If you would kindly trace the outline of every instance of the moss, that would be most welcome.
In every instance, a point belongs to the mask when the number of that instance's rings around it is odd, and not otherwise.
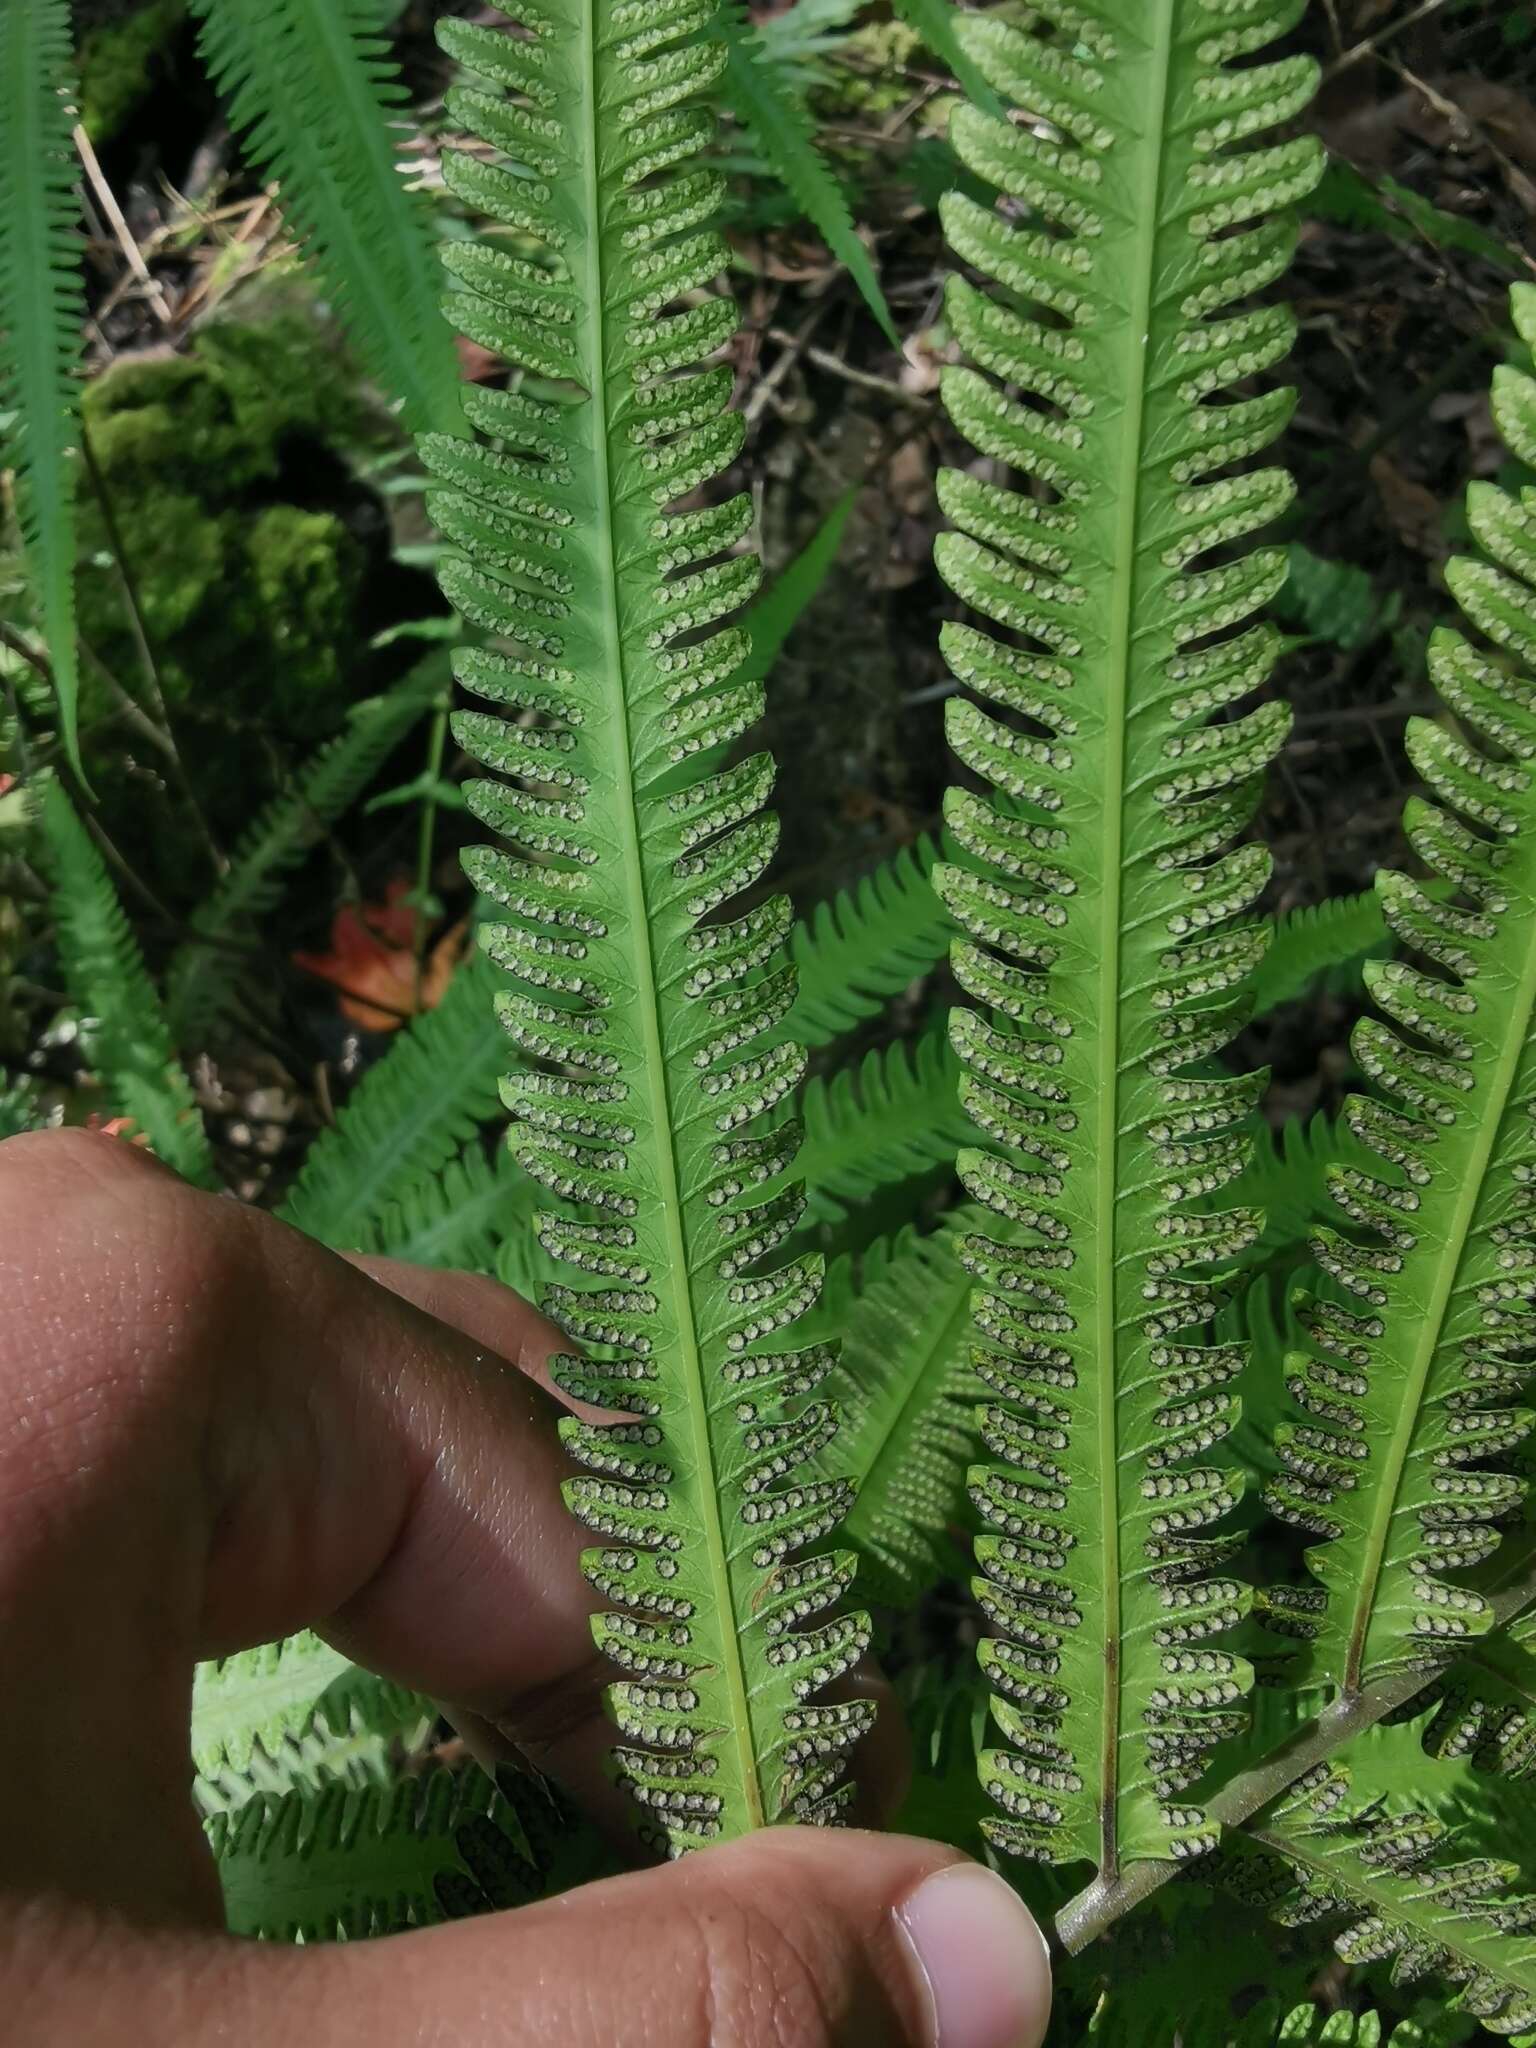
[[[364,432],[364,416],[322,343],[300,314],[285,314],[259,325],[215,325],[198,334],[187,356],[124,361],[86,388],[82,408],[98,462],[114,484],[132,486],[135,479],[180,482],[225,499],[278,474],[285,443],[305,434],[331,442]]]
[[[365,600],[371,557],[348,518],[384,543],[386,524],[335,448],[367,424],[325,342],[302,313],[290,310],[258,325],[217,324],[198,334],[186,355],[122,361],[86,389],[84,422],[134,581],[163,691],[204,806],[227,837],[269,793],[282,766],[337,727],[351,699],[369,686]],[[122,720],[117,692],[89,662],[81,685],[82,740],[87,771],[98,792],[114,792],[130,808],[120,827],[137,845],[142,866],[173,901],[187,870],[187,849],[157,827],[144,847],[143,774],[159,768]],[[100,505],[87,485],[80,499],[81,553],[77,589],[82,638],[121,686],[142,691],[140,660]]]
[[[76,56],[81,121],[92,141],[99,145],[113,137],[145,98],[154,82],[157,60],[186,17],[186,0],[150,0],[120,21],[100,26],[83,36]]]
[[[246,530],[244,547],[259,626],[271,652],[276,691],[272,710],[281,729],[304,741],[316,739],[334,724],[334,695],[343,681],[343,654],[350,649],[345,626],[352,613],[363,575],[362,550],[338,518],[330,511],[307,511],[291,505],[275,505],[264,509]]]

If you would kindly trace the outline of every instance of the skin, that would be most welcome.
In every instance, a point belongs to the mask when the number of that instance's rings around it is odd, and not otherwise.
[[[0,2007],[11,2044],[272,2043],[602,2048],[870,2048],[932,2040],[933,2011],[895,1916],[926,1876],[964,1860],[943,1846],[876,1834],[779,1829],[510,1913],[351,1947],[288,1949],[239,1942],[222,1933],[218,1886],[188,1795],[187,1728],[192,1663],[311,1626],[367,1666],[460,1707],[483,1743],[517,1748],[603,1815],[605,1727],[579,1557],[585,1538],[558,1500],[565,1465],[543,1368],[558,1334],[518,1297],[488,1281],[337,1258],[268,1217],[188,1188],[140,1151],[98,1135],[58,1131],[0,1144],[0,1751],[8,1760],[0,1806]],[[877,1755],[860,1769],[889,1790],[897,1772]]]

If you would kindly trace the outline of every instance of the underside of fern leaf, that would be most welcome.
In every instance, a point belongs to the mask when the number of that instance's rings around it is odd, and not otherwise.
[[[1455,1836],[1436,1816],[1420,1810],[1392,1811],[1351,1801],[1348,1769],[1324,1765],[1305,1775],[1287,1795],[1251,1824],[1234,1848],[1233,1878],[1239,1893],[1284,1921],[1334,1923],[1336,1952],[1348,1963],[1390,1963],[1393,1984],[1411,1984],[1434,1972],[1458,1986],[1456,2009],[1472,2013],[1494,2035],[1524,2034],[1536,2026],[1536,1899],[1511,1889],[1520,1874],[1514,1865],[1482,1854],[1453,1859]]]
[[[1253,1240],[1258,1219],[1211,1200],[1242,1169],[1259,1076],[1225,1076],[1210,1061],[1241,1021],[1243,985],[1265,942],[1248,910],[1268,871],[1262,849],[1236,840],[1287,725],[1281,704],[1261,701],[1279,638],[1250,620],[1284,578],[1282,551],[1237,545],[1289,501],[1284,471],[1241,467],[1284,426],[1291,394],[1224,395],[1284,357],[1294,324],[1286,308],[1253,301],[1285,268],[1295,228],[1277,213],[1310,188],[1320,163],[1312,140],[1248,143],[1305,106],[1315,73],[1305,58],[1241,65],[1296,17],[1291,0],[1045,0],[1031,30],[960,14],[955,31],[994,89],[1026,116],[1015,125],[960,107],[951,138],[968,169],[1007,197],[1004,211],[952,192],[943,204],[949,244],[992,288],[950,280],[948,318],[967,361],[944,374],[949,415],[981,453],[1031,481],[1031,495],[954,470],[941,476],[941,573],[994,630],[946,627],[945,654],[968,695],[950,701],[949,743],[990,794],[951,790],[945,823],[974,866],[940,865],[934,882],[962,930],[951,957],[975,1004],[952,1020],[966,1106],[992,1148],[961,1153],[961,1178],[992,1218],[960,1248],[976,1278],[977,1373],[997,1398],[979,1412],[993,1464],[975,1472],[982,1602],[998,1633],[982,1646],[1005,1745],[982,1759],[1003,1850],[1117,1871],[1128,1861],[1197,1854],[1211,1835],[1188,1794],[1211,1742],[1242,1726],[1248,1667],[1218,1640],[1247,1610],[1248,1592],[1221,1567],[1234,1539],[1204,1533],[1234,1504],[1240,1475],[1199,1459],[1233,1427],[1243,1347],[1210,1340],[1211,1268]]]
[[[1319,1232],[1313,1253],[1350,1302],[1302,1305],[1310,1352],[1292,1359],[1288,1386],[1306,1416],[1277,1439],[1285,1471],[1271,1491],[1279,1512],[1325,1539],[1307,1557],[1324,1590],[1320,1613],[1297,1618],[1314,1632],[1313,1673],[1350,1696],[1418,1661],[1431,1666],[1489,1626],[1490,1603],[1458,1576],[1490,1555],[1525,1491],[1507,1456],[1531,1427],[1517,1401],[1536,1353],[1536,726],[1536,491],[1515,498],[1485,483],[1468,491],[1468,519],[1483,558],[1453,560],[1446,578],[1477,638],[1442,628],[1431,638],[1429,668],[1448,715],[1410,723],[1407,751],[1433,796],[1409,801],[1405,826],[1431,882],[1383,871],[1376,882],[1392,932],[1417,960],[1375,963],[1367,983],[1386,1020],[1359,1024],[1352,1049],[1376,1092],[1352,1098],[1345,1115],[1369,1154],[1369,1170],[1340,1164],[1329,1177],[1340,1223]],[[1536,462],[1536,381],[1508,367],[1495,374],[1494,414],[1507,442],[1526,464]],[[1514,294],[1521,332],[1536,339],[1536,288]]]
[[[704,509],[670,509],[716,475],[741,444],[727,366],[701,367],[735,332],[735,307],[709,290],[726,254],[711,224],[722,181],[700,158],[714,134],[705,101],[724,59],[709,0],[556,0],[523,16],[526,37],[443,22],[442,42],[481,81],[450,94],[449,113],[503,156],[449,155],[446,182],[517,242],[452,247],[455,322],[518,372],[508,392],[473,389],[464,400],[480,440],[428,439],[433,517],[462,554],[443,569],[444,589],[465,615],[499,635],[501,650],[461,653],[458,678],[493,709],[459,714],[459,742],[502,778],[469,785],[469,803],[512,849],[471,855],[471,877],[509,916],[484,942],[511,977],[499,1013],[524,1062],[505,1085],[515,1157],[553,1199],[537,1228],[562,1271],[544,1306],[586,1350],[555,1363],[568,1392],[631,1418],[608,1428],[567,1420],[566,1444],[589,1474],[567,1488],[572,1509],[603,1539],[585,1568],[611,1608],[595,1629],[625,1676],[610,1692],[621,1773],[674,1850],[780,1819],[831,1820],[842,1807],[844,1753],[868,1722],[865,1709],[812,1697],[861,1653],[868,1623],[833,1612],[853,1573],[850,1553],[814,1553],[848,1505],[847,1483],[803,1471],[836,1427],[830,1404],[812,1398],[832,1355],[797,1328],[817,1300],[819,1260],[772,1261],[802,1215],[789,1104],[805,1060],[782,1026],[794,994],[781,896],[734,917],[722,908],[764,873],[776,845],[771,762],[760,753],[724,770],[688,764],[743,735],[761,712],[761,686],[738,678],[748,636],[719,622],[755,589],[745,497]]]
[[[14,466],[17,515],[56,691],[61,730],[68,755],[78,770],[75,719],[77,668],[74,591],[75,545],[73,452],[78,436],[72,368],[78,354],[83,296],[76,244],[75,169],[65,91],[69,73],[70,21],[67,0],[21,0],[0,9],[0,74],[6,80],[0,114],[0,408],[11,414],[6,462]]]

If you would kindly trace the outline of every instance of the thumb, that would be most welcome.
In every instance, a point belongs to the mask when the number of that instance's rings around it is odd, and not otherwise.
[[[324,1984],[297,1971],[295,2019],[330,2043],[541,2044],[541,2048],[1039,2048],[1050,2012],[1046,1946],[1031,1916],[999,1876],[937,1844],[850,1832],[775,1828],[655,1870],[607,1880],[539,1905],[382,1944],[332,1951]],[[285,2037],[279,2021],[266,2038]]]
[[[89,2010],[114,2013],[112,2040],[150,2038],[175,2048],[217,2037],[239,2043],[304,2038],[308,2048],[671,2048],[1040,2048],[1050,2010],[1046,1947],[1032,1918],[1001,1878],[938,1844],[851,1832],[778,1827],[650,1871],[599,1882],[548,1902],[441,1928],[336,1949],[282,1950],[209,1938],[188,1942],[174,1965],[164,1941],[125,1942],[111,1971],[96,1947]],[[90,2028],[46,2038],[96,2042]],[[134,2033],[132,2010],[140,2009],[148,2031]]]

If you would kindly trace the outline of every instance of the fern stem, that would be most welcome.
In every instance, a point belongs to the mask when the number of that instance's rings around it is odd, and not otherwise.
[[[82,419],[79,431],[80,452],[102,520],[131,635],[138,655],[153,716],[150,722],[170,762],[216,877],[222,878],[228,864],[217,844],[181,754],[170,719],[158,665],[148,631],[136,577],[104,473],[97,458],[92,439]]]
[[[1426,1689],[1439,1672],[1420,1665],[1400,1671],[1362,1691],[1341,1696],[1255,1766],[1236,1775],[1204,1804],[1208,1820],[1225,1828],[1237,1828],[1268,1807],[1301,1777]],[[1181,1865],[1168,1859],[1133,1863],[1112,1880],[1097,1879],[1069,1901],[1056,1917],[1049,1939],[1054,1952],[1076,1955],[1181,1871]],[[1500,1591],[1490,1595],[1491,1634],[1508,1625],[1536,1600],[1536,1543],[1531,1544],[1521,1566]]]
[[[449,693],[445,690],[439,699],[429,727],[425,769],[425,784],[419,813],[414,894],[415,914],[413,933],[413,1015],[422,1009],[423,980],[428,936],[437,807],[437,788],[442,774],[450,709]]]
[[[1120,1866],[1120,1747],[1122,1736],[1122,1578],[1120,1481],[1123,1461],[1118,1373],[1121,1352],[1116,1221],[1122,1151],[1120,1010],[1126,874],[1124,807],[1112,798],[1104,813],[1103,899],[1100,923],[1098,1072],[1094,1103],[1097,1126],[1097,1254],[1098,1468],[1108,1491],[1102,1510],[1104,1687],[1100,1739],[1100,1869],[1112,1881]],[[1104,714],[1106,742],[1105,789],[1116,794],[1124,788],[1136,629],[1146,606],[1140,586],[1144,432],[1155,275],[1163,244],[1156,232],[1140,235],[1124,323],[1127,407],[1122,429],[1116,499],[1119,511],[1106,673],[1111,683]],[[1147,73],[1151,91],[1143,131],[1154,153],[1153,190],[1160,201],[1160,157],[1172,48],[1171,0],[1160,0]]]

